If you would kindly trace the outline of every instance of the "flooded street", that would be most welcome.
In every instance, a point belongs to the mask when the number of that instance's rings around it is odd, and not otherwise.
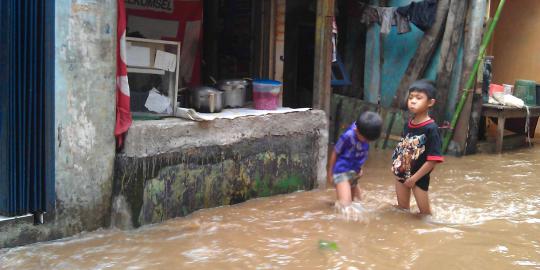
[[[18,248],[0,250],[0,268],[5,269],[293,269],[297,268],[318,269],[540,269],[540,147],[507,153],[502,155],[476,155],[463,158],[448,158],[432,175],[430,194],[434,215],[429,221],[394,209],[395,196],[390,168],[390,152],[372,152],[360,183],[365,190],[362,204],[366,212],[349,220],[333,208],[334,190],[319,190],[253,200],[237,205],[198,211],[185,218],[180,218],[130,231],[108,230],[82,234],[68,239]],[[335,246],[320,248],[320,240],[334,242]]]

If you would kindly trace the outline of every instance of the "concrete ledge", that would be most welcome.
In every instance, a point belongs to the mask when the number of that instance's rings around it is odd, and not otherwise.
[[[261,138],[268,136],[289,136],[293,134],[305,134],[312,133],[317,134],[318,164],[314,164],[318,172],[317,183],[324,184],[326,177],[327,147],[328,139],[328,125],[324,111],[316,110],[303,112],[295,112],[283,114],[272,114],[263,116],[243,117],[232,120],[222,119],[206,122],[197,122],[174,118],[162,120],[142,121],[135,121],[127,134],[123,151],[123,155],[127,157],[144,157],[173,152],[185,149],[204,146],[233,144],[243,140]]]
[[[232,120],[219,120],[208,122],[194,122],[177,119],[170,119],[159,121],[144,121],[135,123],[127,136],[124,152],[116,156],[114,195],[125,199],[134,226],[159,222],[166,219],[188,214],[198,209],[242,202],[251,198],[311,189],[324,183],[326,176],[326,163],[328,134],[326,116],[322,111],[309,111],[241,118]]]
[[[211,145],[225,145],[235,143],[246,139],[261,138],[267,136],[287,136],[295,133],[318,132],[322,137],[327,137],[327,123],[325,113],[319,110],[313,110],[304,112],[294,112],[282,114],[273,114],[262,116],[241,117],[233,120],[221,119],[205,122],[198,122],[175,118],[170,118],[162,120],[140,121],[134,122],[127,135],[123,152],[127,157],[139,157],[150,156],[169,152],[173,152],[177,149]]]

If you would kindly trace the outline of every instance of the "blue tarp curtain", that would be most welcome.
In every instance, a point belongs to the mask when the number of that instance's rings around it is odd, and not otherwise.
[[[52,140],[54,112],[54,45],[54,1],[28,0],[1,0],[0,5],[0,116],[0,215],[14,216],[30,213],[39,213],[47,210],[47,205],[52,199],[47,191],[53,189],[54,164]]]

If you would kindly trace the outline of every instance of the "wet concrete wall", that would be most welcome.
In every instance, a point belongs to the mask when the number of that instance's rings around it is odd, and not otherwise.
[[[174,217],[186,215],[198,209],[238,203],[253,198],[293,192],[299,190],[309,190],[324,184],[326,171],[327,131],[324,113],[320,111],[310,111],[285,114],[198,123],[176,119],[160,121],[147,121],[135,123],[127,137],[125,151],[117,156],[114,194],[126,198],[132,222],[135,226],[159,222]]]
[[[116,0],[56,0],[55,5],[55,120],[55,182],[56,204],[55,209],[45,214],[45,224],[34,226],[31,219],[22,219],[0,225],[0,247],[18,245],[68,236],[83,231],[94,230],[107,224],[110,211],[115,145],[113,134],[115,119],[115,84]]]

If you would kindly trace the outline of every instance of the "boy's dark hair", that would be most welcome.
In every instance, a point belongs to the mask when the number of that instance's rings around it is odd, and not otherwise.
[[[433,81],[425,79],[421,79],[423,80],[418,80],[412,83],[409,88],[408,91],[410,93],[414,91],[423,93],[427,95],[428,99],[434,99],[436,94],[436,89],[435,84]]]
[[[356,126],[359,133],[368,140],[371,141],[375,140],[379,138],[382,130],[382,119],[378,114],[374,112],[366,111],[359,116],[356,122]]]

